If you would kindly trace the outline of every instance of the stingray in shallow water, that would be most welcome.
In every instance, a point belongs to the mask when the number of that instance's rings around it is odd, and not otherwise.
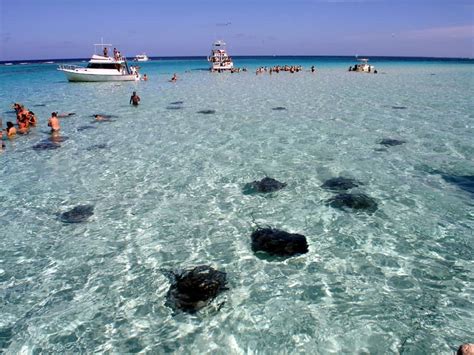
[[[92,129],[96,129],[96,127],[89,125],[83,125],[85,126],[81,126],[77,128],[78,133],[79,132]]]
[[[216,112],[217,111],[213,110],[207,109],[209,110],[201,110],[196,113],[205,114],[215,114]]]
[[[392,106],[392,109],[399,110],[403,110],[408,108],[405,106]]]
[[[278,181],[272,178],[266,177],[259,181],[255,181],[248,183],[244,186],[243,192],[244,194],[263,193],[267,193],[277,191],[288,185]]]
[[[86,148],[87,151],[91,151],[96,150],[103,149],[107,148],[107,145],[105,144],[97,144],[90,146]]]
[[[394,139],[389,138],[385,138],[380,141],[379,144],[386,146],[394,146],[401,145],[405,143],[406,143],[406,141]]]
[[[210,303],[218,294],[227,289],[226,285],[227,281],[225,272],[216,270],[211,267],[206,265],[202,265],[177,273],[171,272],[172,283],[167,294],[167,303],[173,308],[181,310],[190,313],[194,313],[201,309]]]
[[[375,212],[377,210],[378,206],[377,202],[372,198],[362,193],[341,193],[327,200],[327,204],[334,208],[345,210],[359,210],[371,213]]]
[[[61,146],[60,144],[53,142],[48,139],[44,140],[43,140],[36,144],[32,146],[32,150],[33,149],[37,151],[48,150],[52,150],[60,148]]]
[[[286,109],[288,108],[284,107],[278,106],[280,107],[275,107],[271,109],[275,111],[279,111],[288,110]]]
[[[465,176],[455,175],[441,174],[442,178],[447,182],[455,185],[459,188],[463,190],[469,192],[474,198],[474,175],[463,175]]]
[[[360,185],[362,185],[362,183],[354,179],[350,178],[340,177],[335,177],[337,178],[332,178],[325,181],[321,187],[332,191],[343,191],[351,189]]]
[[[183,108],[182,106],[167,106],[166,109],[171,110],[179,110]]]
[[[174,101],[176,102],[171,102],[170,105],[181,105],[185,102],[183,101]]]
[[[254,252],[265,252],[270,255],[281,256],[292,256],[307,253],[308,251],[308,244],[305,236],[300,234],[295,234],[280,230],[271,228],[260,228],[251,233],[251,247]]]
[[[79,205],[68,211],[61,214],[60,216],[60,220],[65,223],[79,223],[87,221],[87,219],[93,215],[93,212],[94,206],[90,205]]]

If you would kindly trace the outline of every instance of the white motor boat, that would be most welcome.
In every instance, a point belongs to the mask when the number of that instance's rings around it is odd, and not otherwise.
[[[96,82],[119,81],[135,81],[140,80],[140,75],[138,72],[138,68],[128,65],[125,57],[118,55],[112,57],[105,55],[109,52],[105,50],[108,45],[102,43],[95,46],[104,46],[104,55],[100,55],[94,54],[86,67],[65,64],[59,65],[58,70],[64,72],[68,80],[72,82]]]
[[[225,47],[227,45],[223,41],[219,40],[214,43],[212,49],[211,54],[208,58],[211,67],[211,71],[217,71],[219,72],[233,69],[233,62],[231,58],[228,54]]]
[[[134,57],[134,61],[143,62],[148,61],[149,59],[149,57],[144,53],[137,55]]]
[[[369,59],[363,58],[357,60],[361,63],[358,63],[353,66],[355,67],[351,67],[350,66],[349,71],[361,72],[368,73],[376,73],[375,67],[371,65],[368,64]]]

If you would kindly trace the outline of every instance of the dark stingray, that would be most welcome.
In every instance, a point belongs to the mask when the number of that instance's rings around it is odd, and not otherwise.
[[[201,110],[196,113],[205,114],[215,114],[216,111],[214,110]]]
[[[93,114],[92,117],[101,116],[106,119],[114,118],[118,118],[120,116],[115,115],[101,114]]]
[[[167,106],[166,109],[171,110],[179,110],[183,108],[182,106]]]
[[[407,107],[403,106],[392,106],[392,109],[401,110],[407,109]]]
[[[37,104],[33,105],[33,107],[44,107],[48,105],[45,104]]]
[[[190,313],[194,313],[201,309],[210,303],[218,294],[227,289],[226,284],[226,273],[221,271],[216,270],[209,266],[203,265],[177,273],[171,273],[173,280],[167,295],[167,302],[172,308],[181,310]]]
[[[307,253],[308,251],[308,244],[304,235],[288,233],[289,232],[271,228],[259,228],[251,234],[251,247],[254,252],[265,252],[270,255],[287,257]]]
[[[394,139],[389,138],[385,138],[380,141],[379,144],[386,146],[394,146],[401,145],[405,143],[406,143],[406,141]]]
[[[96,127],[89,125],[83,125],[85,126],[81,126],[77,128],[78,133],[79,132],[92,129],[96,129]]]
[[[351,189],[360,185],[362,185],[362,183],[354,179],[342,177],[338,177],[336,178],[332,178],[325,181],[321,187],[332,191],[345,191]]]
[[[378,206],[377,202],[372,198],[364,194],[360,193],[342,193],[330,198],[327,202],[327,204],[334,208],[345,210],[349,209],[352,210],[361,210],[369,213],[373,213],[377,210]]]
[[[47,140],[40,141],[40,142],[32,146],[32,150],[33,149],[37,151],[48,150],[52,150],[60,148],[61,146],[60,144],[53,142],[47,139]]]
[[[97,144],[90,146],[86,148],[87,151],[91,151],[100,149],[104,149],[108,147],[107,146],[106,144]]]
[[[181,105],[185,102],[183,101],[174,101],[176,102],[171,102],[170,105]]]
[[[286,107],[275,107],[271,109],[275,111],[280,111],[287,110]]]
[[[255,181],[248,183],[244,186],[243,193],[247,195],[255,193],[267,193],[277,191],[285,187],[287,184],[278,181],[272,178],[266,177],[259,181]]]
[[[455,185],[459,188],[463,190],[469,192],[474,198],[474,177],[473,175],[469,175],[459,176],[455,175],[441,174],[442,178],[447,182]]]
[[[79,205],[68,211],[61,214],[60,217],[61,221],[65,223],[79,223],[87,221],[88,218],[94,214],[93,212],[94,206],[90,205]]]

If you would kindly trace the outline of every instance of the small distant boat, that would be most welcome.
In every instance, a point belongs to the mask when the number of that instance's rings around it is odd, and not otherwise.
[[[44,62],[44,64],[52,64],[55,62],[53,61],[48,61]]]
[[[349,67],[349,71],[359,72],[368,73],[375,73],[377,72],[374,66],[368,64],[369,59],[365,58],[360,58],[362,59],[358,59],[358,60],[360,63],[355,64],[354,67]]]
[[[70,82],[97,82],[120,81],[135,81],[140,80],[140,75],[137,67],[129,66],[124,56],[112,57],[94,54],[86,67],[65,64],[59,65],[57,70],[62,71]],[[111,44],[105,44],[101,43],[94,46],[111,47]]]
[[[233,63],[232,59],[228,54],[225,47],[227,45],[221,40],[214,42],[211,52],[211,55],[207,58],[210,63],[210,70],[219,72],[233,69]]]
[[[149,57],[144,53],[137,55],[134,57],[134,61],[143,62],[148,61],[149,59]]]
[[[26,65],[30,63],[25,62],[22,62],[18,64],[22,65]]]
[[[10,62],[9,62],[8,63],[4,63],[5,66],[10,66],[14,64]]]

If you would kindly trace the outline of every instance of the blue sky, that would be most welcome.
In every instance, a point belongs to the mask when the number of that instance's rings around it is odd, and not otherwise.
[[[94,0],[0,0],[0,60],[66,58],[89,57],[93,51],[93,43],[100,42],[100,38],[112,43],[130,57],[142,52],[155,56],[206,56],[212,43],[217,38],[224,38],[232,55],[374,55],[401,56],[474,57],[474,0],[243,0]]]

